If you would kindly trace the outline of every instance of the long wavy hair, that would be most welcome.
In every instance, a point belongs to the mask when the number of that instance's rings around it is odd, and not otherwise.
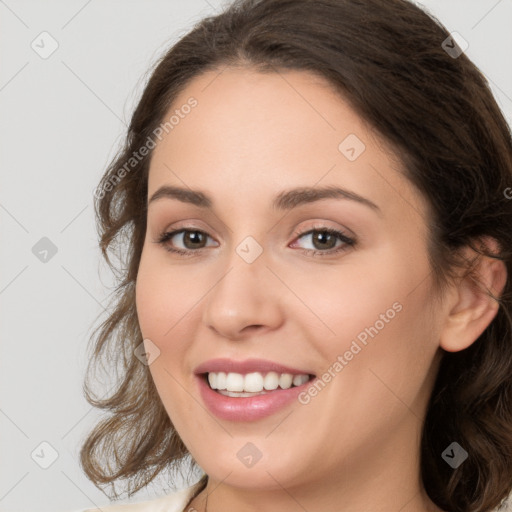
[[[235,0],[219,14],[202,19],[156,62],[131,119],[124,142],[106,170],[94,195],[101,252],[115,276],[115,289],[106,319],[93,332],[84,390],[88,402],[106,413],[85,438],[80,451],[81,467],[98,488],[109,483],[117,499],[114,482],[125,481],[129,497],[148,484],[163,470],[181,470],[188,459],[191,469],[197,467],[165,411],[148,369],[133,353],[142,341],[135,304],[135,286],[146,229],[148,168],[153,150],[146,151],[177,96],[191,80],[207,71],[236,67],[272,74],[284,70],[303,70],[327,79],[345,101],[383,137],[399,157],[406,177],[425,196],[429,205],[429,258],[435,290],[442,292],[458,269],[472,270],[460,256],[460,248],[473,247],[478,254],[503,260],[509,273],[502,296],[492,297],[500,306],[496,316],[479,338],[464,351],[444,352],[423,425],[421,445],[421,478],[427,494],[440,508],[454,512],[485,512],[503,505],[512,488],[512,172],[512,133],[483,75],[456,44],[444,26],[435,17],[406,0]],[[115,377],[112,391],[101,397],[93,393],[89,380],[101,363]],[[441,453],[455,440],[470,453],[468,458],[454,470],[441,458]],[[479,241],[488,236],[498,241],[499,253],[490,253]],[[198,492],[206,486],[208,476],[204,474]]]

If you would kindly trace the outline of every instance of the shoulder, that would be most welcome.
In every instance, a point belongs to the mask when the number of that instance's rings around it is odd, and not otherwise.
[[[99,508],[89,509],[85,509],[75,512],[186,512],[184,509],[197,488],[199,483],[197,483],[192,486],[186,488],[182,490],[152,500],[135,503],[108,505]]]

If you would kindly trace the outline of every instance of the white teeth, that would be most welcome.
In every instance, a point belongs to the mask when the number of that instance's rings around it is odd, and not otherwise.
[[[259,392],[260,393],[248,392],[233,392],[225,390],[218,390],[217,392],[225,396],[234,397],[250,397],[258,395],[260,395],[268,393],[267,391]]]
[[[215,374],[211,372],[209,373],[208,374],[208,380],[211,388],[214,389],[219,389],[218,385],[222,383],[222,385],[221,389],[225,389],[225,384],[226,374],[224,373],[219,373]]]
[[[244,390],[244,376],[240,374],[234,373],[228,373],[226,379],[226,389],[230,391],[234,391],[243,392]]]
[[[216,374],[213,374],[214,376],[216,375],[216,385],[218,389],[226,389],[226,373],[222,372],[220,372]]]
[[[243,389],[239,391],[252,392],[259,392],[263,390],[263,386],[264,378],[260,373],[255,372],[253,373],[246,374],[243,380]],[[226,388],[229,389],[231,388]]]
[[[279,376],[280,375],[275,372],[270,372],[265,375],[264,382],[264,388],[267,390],[276,390],[279,385]]]
[[[265,375],[259,372],[254,372],[244,375],[232,372],[226,374],[225,372],[209,372],[208,379],[211,389],[226,390],[226,395],[230,392],[238,392],[237,396],[249,396],[239,393],[261,393],[265,390],[272,391],[279,387],[282,389],[288,389],[293,386],[299,386],[305,383],[309,380],[309,375],[306,374],[294,375],[286,373],[280,374],[273,372],[269,372]]]
[[[281,374],[279,380],[279,386],[283,389],[289,389],[292,385],[293,375],[284,373],[286,374]]]
[[[309,380],[309,375],[296,375],[293,377],[293,381],[292,381],[294,386],[299,386],[305,383]]]

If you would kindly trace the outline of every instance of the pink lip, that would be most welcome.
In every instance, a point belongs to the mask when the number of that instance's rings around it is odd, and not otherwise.
[[[253,358],[242,361],[238,361],[226,358],[218,358],[204,362],[195,368],[194,373],[199,374],[211,372],[230,372],[239,373],[244,375],[248,373],[255,372],[267,373],[273,371],[279,373],[289,373],[293,375],[304,374],[314,374],[308,370],[291,368],[271,361]]]
[[[271,415],[290,404],[295,400],[298,400],[298,395],[314,382],[316,378],[296,387],[292,387],[286,390],[282,389],[275,390],[263,395],[258,395],[251,397],[231,397],[225,396],[211,389],[204,375],[196,375],[200,394],[205,404],[209,410],[220,419],[232,421],[254,421]]]

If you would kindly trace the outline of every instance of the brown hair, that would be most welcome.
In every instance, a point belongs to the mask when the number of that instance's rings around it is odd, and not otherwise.
[[[88,382],[83,385],[88,402],[111,413],[97,424],[83,444],[79,459],[86,474],[97,486],[127,479],[129,497],[147,484],[162,470],[181,467],[189,454],[165,412],[147,367],[134,356],[134,350],[142,341],[135,308],[135,284],[145,235],[148,169],[152,153],[130,160],[152,137],[179,93],[194,78],[209,70],[220,70],[226,66],[248,67],[257,71],[304,70],[325,78],[368,124],[372,126],[399,155],[406,177],[424,194],[431,209],[429,252],[433,281],[440,292],[463,263],[457,256],[465,245],[505,262],[508,275],[497,315],[479,338],[464,351],[444,353],[427,411],[421,442],[421,475],[426,492],[440,508],[454,512],[489,511],[502,503],[512,489],[512,202],[505,193],[512,185],[512,143],[510,130],[482,74],[464,53],[456,58],[445,51],[448,32],[438,20],[407,0],[237,0],[216,16],[205,18],[168,50],[156,65],[132,117],[124,145],[107,169],[99,185],[95,204],[102,254],[116,275],[118,285],[109,316],[99,327],[87,374],[103,360],[117,365],[116,390],[105,398],[94,398]],[[440,455],[455,440],[469,453],[469,458],[453,470]],[[499,243],[500,254],[488,254],[477,242],[487,235]],[[116,248],[120,249],[118,264],[112,263],[108,255]],[[134,164],[127,172],[126,161]]]

